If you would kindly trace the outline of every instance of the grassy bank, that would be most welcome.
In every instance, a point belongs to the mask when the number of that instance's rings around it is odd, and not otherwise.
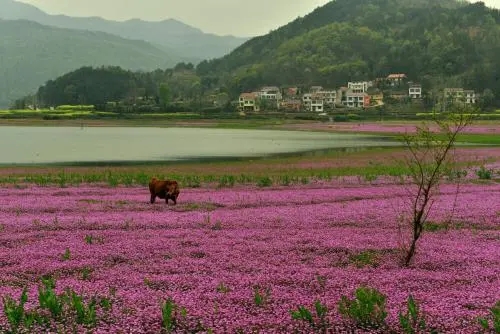
[[[151,177],[176,179],[185,187],[199,187],[203,186],[220,187],[231,187],[237,185],[255,185],[263,187],[279,185],[305,184],[316,181],[328,181],[338,177],[355,176],[360,180],[371,181],[383,176],[400,177],[409,173],[403,161],[404,151],[399,148],[372,148],[345,152],[337,150],[321,151],[292,156],[255,159],[243,159],[231,161],[182,162],[130,164],[73,166],[66,165],[38,166],[0,166],[0,184],[28,184],[64,186],[86,184],[105,184],[111,186],[126,185],[146,185]],[[456,153],[461,167],[480,166],[486,163],[500,161],[500,155],[490,148],[462,148]]]

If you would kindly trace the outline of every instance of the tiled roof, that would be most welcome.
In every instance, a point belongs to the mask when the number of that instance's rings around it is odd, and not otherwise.
[[[391,74],[386,78],[391,79],[398,79],[405,78],[406,76],[406,74]]]

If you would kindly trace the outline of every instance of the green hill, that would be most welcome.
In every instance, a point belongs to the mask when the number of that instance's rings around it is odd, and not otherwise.
[[[169,53],[173,50],[182,57],[182,61],[198,62],[204,59],[210,59],[220,57],[228,53],[249,39],[245,37],[223,36],[206,33],[177,20],[169,19],[155,22],[133,19],[121,22],[106,20],[99,17],[73,17],[62,15],[50,15],[29,4],[11,0],[0,0],[0,19],[11,20],[16,20],[20,19],[32,21],[45,25],[63,28],[93,31],[101,31],[129,39],[143,40],[158,46]]]
[[[500,98],[500,56],[500,11],[488,8],[481,2],[472,4],[450,0],[441,1],[425,0],[336,0],[264,36],[253,38],[226,56],[216,60],[200,62],[197,69],[199,75],[220,78],[219,85],[226,85],[234,95],[240,91],[254,89],[262,85],[275,85],[292,84],[336,86],[345,85],[347,81],[372,79],[386,76],[391,73],[406,73],[410,78],[422,82],[428,89],[446,86],[466,86],[481,92],[489,87]]]
[[[34,92],[37,88],[48,80],[85,65],[91,66],[114,65],[133,70],[151,70],[173,66],[179,59],[148,43],[143,41],[128,40],[105,33],[64,29],[45,26],[29,21],[6,21],[0,20],[0,106],[4,107],[9,105],[12,100]]]

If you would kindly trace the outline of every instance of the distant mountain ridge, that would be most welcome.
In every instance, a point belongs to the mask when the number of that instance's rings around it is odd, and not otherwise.
[[[49,15],[36,7],[28,4],[12,0],[0,0],[0,19],[11,20],[23,19],[54,27],[105,32],[125,38],[143,40],[160,46],[168,52],[174,52],[187,61],[191,60],[198,61],[221,57],[228,53],[249,39],[245,37],[221,36],[207,33],[174,19],[170,19],[154,22],[145,21],[138,19],[133,19],[121,22],[108,20],[98,17],[72,17],[64,15]]]
[[[189,62],[196,63],[204,59],[216,58],[224,55],[249,39],[231,36],[220,36],[205,33],[200,30],[173,19],[156,22],[148,22],[137,19],[120,22],[106,20],[98,17],[78,18],[61,15],[50,15],[32,5],[12,0],[0,0],[0,108],[6,108],[13,100],[32,93],[48,80],[83,66],[97,66],[110,65],[132,70],[151,70],[171,67],[180,62]]]
[[[15,99],[35,92],[37,88],[48,80],[52,79],[83,66],[120,66],[126,69],[150,71],[159,68],[166,68],[174,66],[179,60],[177,56],[169,54],[147,42],[138,40],[129,40],[108,33],[66,29],[45,26],[35,22],[22,20],[0,20],[0,107],[6,107]]]

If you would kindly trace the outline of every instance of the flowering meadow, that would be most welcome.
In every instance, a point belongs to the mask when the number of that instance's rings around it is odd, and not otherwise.
[[[177,206],[167,205],[162,201],[150,205],[147,187],[106,187],[102,186],[54,187],[21,186],[0,188],[0,293],[4,305],[9,300],[19,303],[22,290],[26,287],[25,312],[35,309],[40,300],[56,315],[61,314],[62,304],[55,296],[71,289],[71,305],[85,305],[74,319],[92,319],[80,322],[71,330],[86,329],[95,333],[159,333],[170,328],[183,328],[184,332],[232,333],[311,333],[317,330],[307,316],[292,317],[293,311],[309,309],[316,318],[315,304],[325,307],[322,318],[332,333],[354,333],[352,320],[339,313],[338,304],[343,295],[351,299],[358,286],[370,286],[386,296],[387,326],[396,332],[401,332],[399,313],[405,311],[409,294],[417,301],[428,325],[441,333],[475,333],[480,331],[477,317],[487,317],[489,310],[500,298],[500,183],[462,184],[457,198],[455,185],[444,185],[436,201],[413,264],[405,269],[399,263],[401,240],[398,230],[406,190],[403,186],[387,182],[368,184],[324,182],[284,187],[256,188],[247,186],[224,189],[182,189]],[[19,312],[5,313],[5,306],[0,316],[0,328],[8,328]],[[40,287],[48,276],[54,281],[44,289]],[[72,332],[67,325],[59,328],[60,332]],[[182,312],[175,311],[175,306],[182,308]]]
[[[398,133],[415,132],[415,126],[418,122],[351,122],[353,123],[345,122],[347,123],[320,124],[316,123],[306,124],[287,124],[283,126],[285,128],[307,130],[326,130],[338,132],[345,131],[349,132],[382,133]],[[471,134],[495,134],[500,133],[500,125],[496,122],[490,122],[492,123],[478,124],[473,124],[464,129],[464,133]],[[430,128],[434,130],[438,130],[437,126],[431,126]]]

